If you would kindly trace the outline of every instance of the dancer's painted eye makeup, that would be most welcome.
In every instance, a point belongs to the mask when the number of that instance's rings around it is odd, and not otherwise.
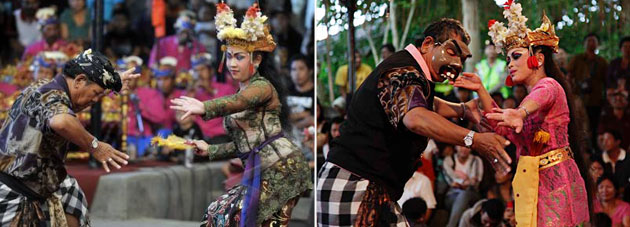
[[[226,54],[226,58],[229,60],[233,58],[235,58],[240,61],[241,59],[242,61],[245,57],[245,53],[239,52],[232,53],[228,52]]]
[[[522,55],[522,54],[517,52],[513,52],[512,54],[512,58],[515,60],[518,60]]]
[[[522,55],[522,54],[515,51],[511,55],[507,56],[507,62],[508,66],[509,64],[512,60],[518,60]]]

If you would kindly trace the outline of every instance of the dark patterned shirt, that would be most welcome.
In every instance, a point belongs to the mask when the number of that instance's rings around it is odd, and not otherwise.
[[[371,73],[353,96],[348,113],[348,118],[340,128],[341,136],[332,141],[331,150],[328,156],[329,161],[353,173],[382,185],[394,201],[401,196],[405,184],[417,168],[416,161],[426,146],[427,138],[414,133],[405,127],[402,121],[405,115],[414,108],[425,108],[429,110],[433,109],[434,84],[427,80],[421,68],[408,51],[400,51],[386,59]]]
[[[50,119],[54,116],[60,114],[69,114],[74,115],[67,85],[64,76],[59,75],[51,80],[39,80],[23,90],[9,111],[9,116],[0,129],[0,171],[7,173],[19,179],[32,190],[45,197],[49,196],[58,189],[60,184],[66,176],[66,172],[64,164],[68,141],[53,131],[50,127]]]

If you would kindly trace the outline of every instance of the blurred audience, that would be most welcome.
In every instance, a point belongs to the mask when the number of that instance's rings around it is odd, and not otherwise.
[[[402,209],[402,213],[408,221],[410,227],[426,227],[427,215],[428,210],[427,205],[423,199],[418,197],[414,197],[409,199],[408,199],[401,205]],[[399,202],[400,205],[400,199]]]
[[[446,181],[450,187],[446,195],[445,204],[447,210],[450,210],[450,214],[448,226],[457,226],[458,223],[463,212],[473,203],[480,199],[480,195],[478,189],[479,183],[481,182],[483,174],[483,163],[480,157],[471,154],[471,149],[466,147],[459,146],[455,146],[456,153],[444,159],[443,166]]]
[[[36,14],[40,28],[41,34],[42,39],[29,45],[25,50],[22,57],[22,60],[26,60],[31,58],[43,51],[56,51],[66,47],[67,43],[61,36],[60,25],[58,20],[55,14],[56,10],[50,7],[48,8],[40,8]]]
[[[385,60],[387,58],[392,55],[396,52],[394,47],[391,43],[387,43],[382,46],[380,50],[381,56],[381,61]]]
[[[480,226],[487,227],[494,227],[501,226],[503,222],[504,213],[505,209],[505,205],[501,201],[497,199],[484,199],[477,202],[474,206],[467,210],[463,213],[458,227],[476,227]]]
[[[599,36],[593,32],[584,37],[584,42],[585,52],[577,55],[573,57],[569,64],[567,77],[570,81],[574,90],[574,94],[578,94],[584,104],[589,121],[589,128],[594,131],[597,127],[600,113],[601,113],[603,103],[601,97],[604,90],[604,84],[606,76],[608,63],[603,57],[597,55],[596,51],[599,45]],[[594,144],[596,140],[595,135],[591,135],[591,140]]]
[[[593,211],[596,213],[602,212],[606,214],[611,218],[612,222],[612,226],[630,226],[630,203],[625,202],[618,198],[618,187],[612,177],[605,175],[598,179],[597,184],[597,199],[593,203],[594,206]]]
[[[621,89],[607,89],[607,100],[611,108],[606,108],[601,114],[599,118],[599,124],[597,130],[598,135],[601,135],[604,131],[609,130],[614,130],[620,132],[621,136],[621,142],[620,146],[624,149],[628,149],[630,145],[630,112],[628,109],[628,91]]]
[[[486,58],[481,60],[480,62],[475,65],[474,72],[479,75],[481,79],[484,86],[488,92],[492,94],[497,92],[501,94],[504,99],[511,94],[511,90],[506,86],[505,87],[505,83],[507,76],[507,64],[505,60],[498,58],[497,47],[491,42],[487,41],[484,51]]]
[[[595,216],[591,222],[591,226],[594,227],[611,227],[612,225],[612,221],[610,217],[605,213],[601,212],[597,213],[596,212]]]
[[[432,182],[427,176],[417,170],[405,184],[403,194],[397,202],[402,208],[410,200],[417,198],[421,198],[424,203],[424,214],[421,218],[421,222],[428,221],[431,216],[432,212],[436,207],[437,203],[433,191]],[[414,218],[416,219],[411,220],[418,220],[418,218]]]
[[[141,47],[142,40],[138,38],[138,34],[131,27],[128,12],[121,10],[114,11],[114,13],[106,34],[104,40],[104,44],[105,54],[110,58],[115,59],[130,56],[142,56]]]
[[[629,65],[630,61],[630,36],[626,36],[621,39],[619,43],[620,53],[621,51],[621,56],[611,61],[607,71],[606,81],[607,87],[614,87],[619,78],[626,78],[626,80],[630,80],[630,69]],[[624,87],[625,91],[629,87]]]
[[[613,179],[618,186],[623,186],[627,183],[630,176],[630,157],[627,158],[626,150],[620,147],[621,139],[621,135],[615,131],[609,130],[602,133],[603,145],[603,151],[601,155],[601,159],[604,163],[604,171],[609,174],[612,174]]]
[[[354,90],[358,89],[362,83],[372,71],[372,69],[369,65],[362,63],[362,57],[359,51],[355,49],[354,55],[355,61],[353,65],[355,68],[355,75],[356,73],[355,81],[355,85]],[[346,98],[346,94],[350,92],[350,89],[348,75],[348,65],[341,65],[337,70],[335,78],[335,85],[339,86],[339,91],[342,97]],[[352,58],[348,58],[349,60]]]
[[[192,57],[191,62],[192,66],[191,70],[194,78],[196,78],[195,85],[193,88],[195,91],[194,96],[199,100],[209,100],[229,95],[236,93],[236,88],[230,84],[220,82],[216,81],[216,71],[213,66],[212,56],[207,53],[201,53]],[[223,127],[223,121],[221,118],[217,118],[205,121],[200,117],[195,118],[196,123],[201,126],[205,139],[211,143],[221,143],[228,142],[229,140]]]
[[[90,29],[92,22],[92,18],[91,13],[86,6],[85,0],[67,0],[70,8],[66,9],[62,12],[60,17],[61,25],[61,34],[62,38],[68,41],[77,43],[81,46],[83,46],[89,42],[91,35]]]
[[[200,53],[206,52],[205,48],[195,37],[194,31],[196,20],[196,14],[189,11],[181,13],[174,26],[177,33],[173,35],[162,38],[154,45],[150,55],[149,66],[154,67],[161,58],[168,56],[172,57],[177,60],[176,71],[177,72],[190,69],[191,64],[190,60],[193,55]]]

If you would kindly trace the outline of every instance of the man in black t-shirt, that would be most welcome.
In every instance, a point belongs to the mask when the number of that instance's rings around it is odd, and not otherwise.
[[[313,61],[303,55],[299,54],[292,57],[290,61],[290,73],[292,81],[294,85],[289,88],[289,94],[287,97],[287,104],[289,107],[291,112],[290,117],[291,123],[296,125],[297,127],[302,128],[309,126],[313,124],[314,106],[314,89],[313,66]]]
[[[396,202],[400,198],[405,184],[417,167],[416,161],[425,148],[428,138],[451,144],[470,147],[489,159],[497,171],[509,171],[510,158],[503,149],[509,142],[502,137],[493,133],[477,133],[458,126],[446,119],[460,117],[477,123],[482,119],[475,100],[465,103],[451,103],[434,97],[434,81],[454,80],[461,73],[464,62],[471,55],[467,45],[471,39],[458,20],[442,19],[429,25],[424,32],[424,39],[416,45],[410,45],[386,59],[370,74],[356,92],[349,107],[347,119],[341,128],[341,135],[331,142],[331,150],[318,175],[319,180],[317,185],[318,201],[318,225],[323,226],[377,226],[408,225]]]

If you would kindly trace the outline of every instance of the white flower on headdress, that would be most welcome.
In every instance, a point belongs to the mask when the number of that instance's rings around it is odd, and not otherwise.
[[[220,3],[218,4],[217,5],[217,13],[215,17],[215,23],[216,29],[217,31],[221,31],[228,28],[234,28],[236,25],[236,20],[234,17],[233,11],[224,3]]]
[[[258,40],[258,37],[263,37],[264,35],[264,23],[267,19],[267,17],[262,15],[260,12],[257,12],[255,17],[244,16],[244,20],[241,25],[241,29],[245,30],[246,36],[246,40],[250,41],[254,41]]]
[[[228,12],[230,13],[226,13],[218,14],[215,16],[215,19],[216,29],[220,31],[221,30],[225,29],[228,27],[235,27],[236,23],[236,19],[234,17],[232,12]]]
[[[503,48],[505,40],[508,34],[508,30],[504,25],[502,22],[495,22],[489,29],[489,33],[488,33],[498,50],[500,50]]]
[[[508,18],[509,36],[516,35],[521,38],[525,38],[528,30],[526,23],[528,19],[522,15],[522,8],[520,3],[511,4],[509,9],[504,10],[503,15],[507,20]]]

